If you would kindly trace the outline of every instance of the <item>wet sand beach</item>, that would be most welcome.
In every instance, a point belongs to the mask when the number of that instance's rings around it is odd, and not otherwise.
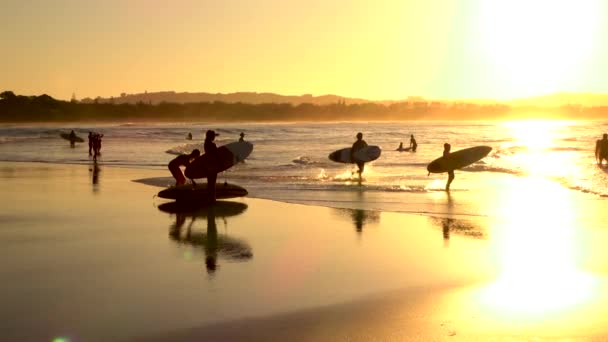
[[[311,206],[251,198],[239,198],[221,202],[212,209],[181,211],[154,196],[160,188],[138,183],[134,179],[167,176],[163,171],[86,165],[1,162],[0,167],[1,200],[0,211],[0,249],[3,339],[10,340],[226,340],[519,340],[602,340],[608,336],[606,291],[608,224],[604,203],[596,196],[568,190],[547,180],[505,175],[487,176],[485,190],[478,192],[412,194],[406,201],[458,208],[473,208],[476,215],[448,214],[435,216]],[[433,212],[426,207],[418,208],[418,212]]]

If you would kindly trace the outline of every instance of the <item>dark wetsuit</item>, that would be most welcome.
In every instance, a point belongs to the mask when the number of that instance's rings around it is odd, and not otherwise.
[[[358,140],[352,145],[351,150],[351,160],[357,164],[359,170],[358,171],[359,175],[363,174],[364,166],[364,162],[355,160],[354,156],[355,152],[359,150],[368,146],[366,142],[365,141],[361,139],[362,140]]]
[[[215,187],[217,176],[216,170],[211,169],[207,177],[207,185],[210,196],[210,201],[215,201],[216,198]],[[204,143],[204,148],[205,154],[209,155],[216,164],[219,163],[219,156],[217,147],[214,142],[206,139]]]
[[[451,184],[455,177],[454,170],[448,170],[448,179],[446,185],[446,191],[449,191],[450,184]],[[444,150],[443,155],[443,157],[447,157],[450,153],[449,150]]]
[[[185,166],[189,165],[191,157],[190,155],[180,155],[174,159],[169,162],[168,167],[173,176],[176,180],[176,185],[182,185],[186,183],[186,179],[181,170],[179,166]]]
[[[417,147],[417,143],[415,139],[412,137],[410,140],[410,146],[412,151],[415,152],[416,152]]]
[[[603,160],[606,160],[608,164],[608,139],[602,139],[596,141],[596,158],[599,164],[601,165]]]

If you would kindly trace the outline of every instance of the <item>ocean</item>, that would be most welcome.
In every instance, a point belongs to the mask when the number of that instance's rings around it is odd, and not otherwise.
[[[90,168],[93,163],[86,142],[72,147],[58,135],[72,130],[85,139],[90,130],[104,134],[98,168],[119,167],[157,169],[164,176],[148,182],[162,187],[174,183],[166,166],[176,153],[187,152],[196,147],[201,149],[205,131],[212,128],[221,134],[215,141],[218,146],[238,140],[241,131],[254,146],[253,152],[247,160],[218,176],[218,182],[228,181],[246,187],[252,197],[289,202],[344,208],[420,213],[445,214],[445,208],[432,206],[438,196],[443,196],[447,174],[427,174],[426,164],[442,155],[444,142],[450,142],[453,151],[479,145],[488,145],[493,149],[486,158],[462,170],[457,170],[451,193],[472,196],[478,191],[487,191],[507,177],[511,180],[526,177],[539,178],[573,190],[592,194],[602,201],[608,198],[608,169],[597,167],[594,154],[595,141],[608,131],[608,121],[457,121],[393,122],[275,123],[208,124],[204,123],[94,124],[75,123],[67,124],[8,124],[0,128],[0,161],[81,164]],[[358,131],[369,145],[377,145],[383,150],[380,159],[366,165],[362,185],[358,184],[354,165],[334,163],[327,158],[333,150],[351,146]],[[418,152],[397,152],[400,141],[407,147],[412,133],[418,142]],[[463,206],[450,214],[473,215],[488,215],[482,209]],[[189,132],[194,136],[192,142],[184,139]]]

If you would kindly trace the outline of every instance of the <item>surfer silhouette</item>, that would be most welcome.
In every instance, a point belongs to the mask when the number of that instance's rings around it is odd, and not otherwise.
[[[244,132],[241,132],[240,135],[240,137],[238,141],[240,142],[244,142],[244,136],[245,136]]]
[[[220,161],[219,155],[215,143],[213,142],[216,136],[219,136],[219,134],[212,130],[207,130],[205,139],[204,144],[204,153],[210,155],[212,161],[217,165]],[[217,177],[217,173],[212,170],[207,177],[207,187],[209,194],[210,198],[210,202],[215,202],[216,198],[216,191],[215,186]],[[218,167],[214,165],[211,169],[215,169]]]
[[[70,146],[73,147],[75,147],[76,134],[75,134],[74,130],[71,130],[70,134],[69,135]]]
[[[351,148],[351,160],[352,160],[357,164],[358,168],[359,180],[361,180],[362,174],[364,170],[364,162],[362,161],[357,161],[354,157],[355,152],[359,150],[368,146],[366,142],[362,139],[363,135],[360,131],[356,136],[357,140],[353,144]]]
[[[412,152],[416,152],[417,147],[417,143],[412,133],[410,140],[410,147],[412,151]]]
[[[192,134],[189,132],[186,139],[188,140],[192,140]]]
[[[403,149],[403,142],[400,142],[399,146],[397,150],[400,151],[404,150]]]
[[[93,137],[93,132],[89,131],[88,136],[89,155],[90,157],[92,154],[93,143],[94,135]]]
[[[454,171],[455,170],[451,169],[447,171],[448,173],[448,179],[446,185],[446,191],[449,191],[450,185],[454,179],[455,177]],[[444,146],[443,157],[447,157],[450,154],[451,146],[449,143],[445,143]]]
[[[596,141],[596,146],[595,153],[597,161],[600,166],[602,165],[603,160],[606,160],[608,166],[608,134],[604,133],[602,139]]]
[[[171,173],[176,180],[176,186],[186,184],[186,179],[181,170],[180,167],[189,165],[192,160],[200,156],[200,152],[197,148],[188,155],[181,155],[175,158],[169,162],[168,167]]]

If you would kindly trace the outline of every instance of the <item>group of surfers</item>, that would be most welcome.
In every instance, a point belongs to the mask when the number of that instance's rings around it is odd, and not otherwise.
[[[176,180],[176,186],[186,184],[186,179],[180,168],[182,166],[186,167],[196,159],[201,156],[200,150],[194,149],[189,155],[180,155],[169,162],[168,167],[171,173]],[[208,156],[210,164],[219,163],[219,156],[216,144],[215,144],[214,139],[220,135],[213,130],[207,130],[205,136],[204,145],[203,143],[204,153]],[[207,187],[209,195],[209,200],[214,203],[216,198],[215,193],[215,186],[217,178],[217,172],[213,172],[213,168],[210,168],[207,178]],[[239,141],[244,141],[245,134],[241,131]],[[195,181],[191,179],[192,183],[195,185]]]
[[[197,158],[201,156],[200,151],[196,149],[187,155],[181,155],[170,161],[168,167],[176,181],[176,185],[182,185],[186,183],[186,178],[179,167],[187,166]],[[360,132],[356,134],[356,139],[351,148],[351,159],[358,167],[357,173],[360,181],[364,170],[365,161],[358,160],[354,157],[356,152],[368,146],[367,142],[363,138],[363,134]],[[214,140],[219,134],[212,130],[207,130],[204,143],[204,152],[210,156],[210,161],[217,160],[219,163],[219,157]],[[608,134],[603,134],[603,138],[596,141],[595,155],[598,163],[600,166],[605,159],[608,165]],[[217,173],[211,172],[207,178],[207,186],[209,190],[210,200],[215,202],[215,186],[217,177]],[[454,169],[447,171],[448,175],[445,190],[449,191],[451,184],[455,178]],[[444,143],[443,157],[449,156],[452,146],[448,143]],[[417,144],[415,138],[411,134],[410,143],[410,149],[416,152]],[[241,133],[239,141],[244,141],[244,133]],[[402,142],[397,150],[403,150]],[[195,184],[193,179],[191,183]]]
[[[88,136],[89,156],[93,155],[93,159],[96,161],[97,160],[97,156],[101,154],[100,152],[101,148],[101,143],[103,135],[97,132],[93,132],[89,131]]]

